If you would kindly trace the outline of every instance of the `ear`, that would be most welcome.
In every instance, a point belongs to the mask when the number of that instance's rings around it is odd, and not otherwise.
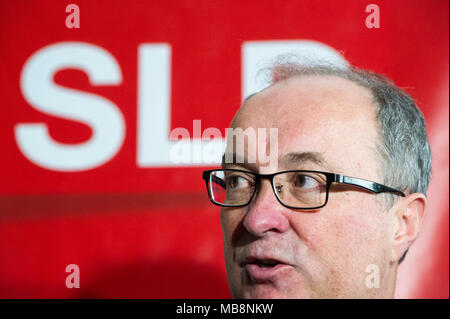
[[[399,200],[392,208],[394,216],[393,216],[395,225],[393,243],[391,257],[391,262],[397,264],[400,259],[416,239],[421,228],[425,214],[426,198],[424,194],[420,193],[413,193]]]

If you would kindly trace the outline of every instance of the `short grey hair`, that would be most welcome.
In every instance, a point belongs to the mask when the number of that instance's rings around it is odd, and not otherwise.
[[[351,66],[334,65],[320,62],[304,64],[293,61],[292,56],[281,56],[270,68],[262,69],[270,76],[269,81],[271,85],[277,82],[300,76],[335,76],[349,80],[367,89],[372,93],[373,101],[377,108],[377,118],[379,126],[379,132],[381,139],[376,147],[380,156],[379,161],[383,176],[382,184],[401,190],[406,193],[422,193],[426,195],[431,175],[431,152],[426,130],[426,124],[423,115],[412,98],[406,92],[395,85],[393,81],[384,76],[371,71],[364,70]],[[388,210],[392,206],[397,196],[386,193],[383,198]]]

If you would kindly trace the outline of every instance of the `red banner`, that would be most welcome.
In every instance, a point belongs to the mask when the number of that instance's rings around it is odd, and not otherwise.
[[[387,75],[414,97],[426,118],[433,155],[433,175],[429,192],[430,207],[423,231],[400,268],[397,297],[448,298],[448,66],[448,1],[377,1],[379,26],[367,21],[370,12],[365,1],[186,1],[78,1],[71,7],[63,1],[3,1],[0,5],[1,74],[0,78],[1,108],[0,128],[2,180],[0,188],[0,297],[229,297],[223,263],[221,235],[217,209],[209,204],[200,171],[213,164],[227,128],[243,97],[258,88],[252,81],[260,61],[267,61],[278,52],[306,51],[340,60]],[[170,136],[178,127],[192,139],[183,149],[189,160],[178,163],[173,157],[177,142]],[[81,289],[67,289],[65,266],[79,264],[82,278]]]

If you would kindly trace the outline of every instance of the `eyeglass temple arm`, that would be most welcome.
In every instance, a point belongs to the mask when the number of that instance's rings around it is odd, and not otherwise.
[[[363,188],[375,193],[383,193],[385,192],[394,193],[400,196],[405,197],[405,194],[402,192],[384,185],[362,179],[355,178],[337,174],[333,174],[335,175],[335,179],[334,181],[339,183],[348,184]]]

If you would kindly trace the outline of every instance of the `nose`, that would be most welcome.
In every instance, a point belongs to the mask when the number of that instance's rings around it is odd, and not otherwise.
[[[255,196],[256,196],[248,206],[248,210],[244,218],[243,224],[248,232],[257,237],[263,237],[269,232],[276,232],[281,233],[287,231],[289,228],[289,221],[284,212],[287,209],[281,205],[276,198],[273,190],[270,181],[262,181],[259,191]]]

